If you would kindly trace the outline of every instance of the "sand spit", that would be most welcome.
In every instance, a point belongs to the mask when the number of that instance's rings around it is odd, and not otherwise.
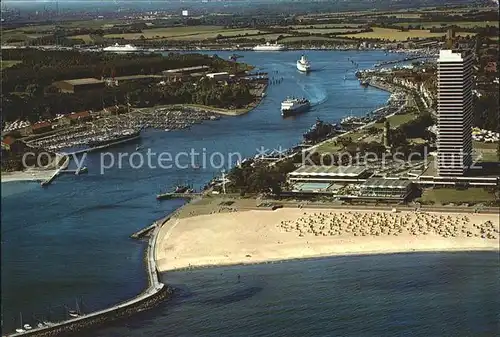
[[[395,213],[391,212],[360,210],[345,211],[341,210],[311,210],[283,208],[275,211],[259,210],[203,215],[171,220],[161,229],[158,238],[156,254],[159,270],[164,271],[194,267],[268,262],[282,260],[340,255],[409,252],[418,251],[499,250],[499,220],[497,214],[479,214],[404,212]]]

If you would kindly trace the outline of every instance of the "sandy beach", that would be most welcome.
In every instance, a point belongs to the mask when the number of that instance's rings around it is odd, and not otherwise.
[[[340,210],[282,208],[274,211],[264,210],[252,210],[174,218],[163,225],[158,235],[156,249],[156,257],[159,271],[165,271],[192,267],[258,263],[282,260],[340,255],[408,252],[421,251],[490,250],[499,250],[499,220],[497,214],[400,212],[357,210],[346,211]]]

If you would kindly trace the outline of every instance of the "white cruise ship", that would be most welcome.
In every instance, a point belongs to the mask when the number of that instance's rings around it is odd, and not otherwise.
[[[138,51],[140,50],[136,47],[132,45],[128,44],[124,45],[119,45],[117,42],[114,46],[110,46],[103,48],[103,51],[114,52],[133,52]]]
[[[288,98],[282,102],[281,105],[281,113],[284,117],[300,113],[309,110],[310,106],[310,101],[305,98]]]
[[[299,60],[297,60],[297,69],[302,72],[309,72],[311,69],[311,65],[308,59],[307,59],[303,54]]]
[[[277,44],[279,43],[272,44],[268,42],[265,44],[258,45],[253,48],[254,51],[281,51],[286,49],[286,46],[282,44]]]

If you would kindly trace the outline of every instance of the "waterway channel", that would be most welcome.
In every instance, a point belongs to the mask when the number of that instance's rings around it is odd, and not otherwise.
[[[89,153],[84,164],[89,168],[89,174],[80,176],[62,175],[48,189],[42,189],[36,182],[20,182],[2,183],[2,298],[3,330],[8,331],[18,326],[21,311],[24,323],[34,322],[33,316],[55,319],[64,313],[64,306],[74,310],[76,299],[82,299],[86,311],[99,309],[134,296],[146,286],[146,276],[143,264],[143,244],[129,238],[130,234],[181,206],[183,201],[175,200],[156,202],[155,196],[158,192],[172,189],[175,185],[189,183],[198,189],[221,170],[221,166],[233,165],[238,152],[242,157],[254,156],[259,148],[270,150],[289,147],[298,143],[302,134],[319,118],[333,123],[348,115],[361,116],[385,103],[389,94],[378,89],[361,87],[354,74],[356,69],[350,60],[354,60],[361,69],[366,69],[381,61],[404,58],[398,54],[386,54],[380,51],[311,51],[306,53],[312,63],[314,71],[307,75],[299,73],[295,67],[300,51],[273,53],[243,52],[241,61],[257,66],[257,70],[268,72],[271,79],[284,79],[278,84],[270,85],[265,98],[259,106],[248,114],[237,117],[224,117],[217,121],[207,121],[190,129],[168,132],[157,130],[145,131],[140,141],[142,157],[146,161],[141,168],[133,168],[141,162],[137,154],[131,164],[127,156],[118,164],[118,153],[134,153],[137,144],[126,144],[109,150],[115,157],[115,165],[101,173],[101,153]],[[181,152],[189,153],[192,149],[199,153],[206,153],[206,168],[200,155],[199,169],[163,168],[158,166],[158,153],[169,153],[172,157]],[[310,111],[294,118],[283,119],[279,112],[280,102],[288,96],[305,96],[315,105]],[[147,167],[147,150],[157,155],[151,155],[153,167]],[[220,57],[229,58],[230,52],[217,52]],[[178,158],[181,165],[188,164],[187,157]],[[209,166],[211,157],[216,167]],[[109,165],[110,154],[106,159]]]

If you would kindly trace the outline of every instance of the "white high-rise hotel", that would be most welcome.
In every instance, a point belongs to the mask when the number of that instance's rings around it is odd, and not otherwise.
[[[472,120],[473,116],[472,109],[472,54],[468,51],[441,50],[438,62],[438,130],[437,137],[438,159],[438,176],[463,176],[472,163]]]

